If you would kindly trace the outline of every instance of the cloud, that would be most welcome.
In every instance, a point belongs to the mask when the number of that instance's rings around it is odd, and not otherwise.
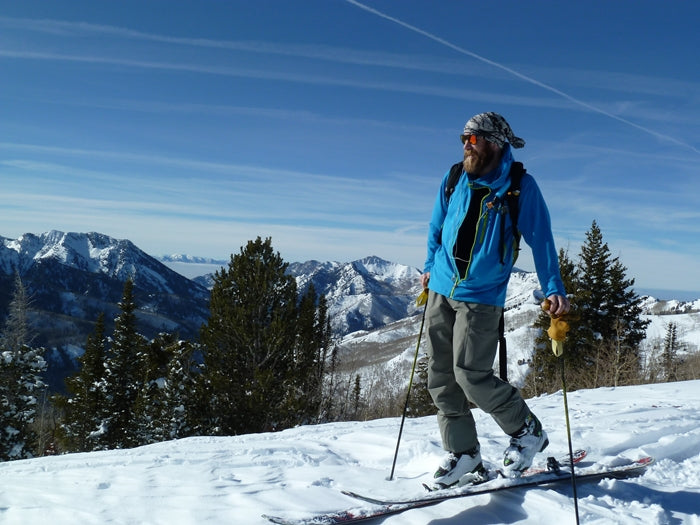
[[[555,87],[525,74],[521,73],[517,70],[456,45],[431,33],[367,6],[355,0],[345,0],[349,3],[380,17],[390,21],[441,44],[457,52],[468,56],[499,69],[523,81],[534,85],[552,93],[586,110],[600,114],[654,136],[687,148],[700,155],[699,149],[677,138],[650,128],[629,120],[595,105],[589,103]]]
[[[411,229],[404,217],[411,217],[411,210],[423,203],[422,194],[409,185],[410,177],[396,173],[370,179],[281,169],[230,163],[217,163],[181,158],[147,155],[124,154],[108,151],[0,143],[0,148],[21,153],[46,154],[65,158],[66,162],[10,159],[0,162],[5,188],[0,203],[24,202],[29,209],[36,206],[38,216],[48,213],[55,216],[66,210],[72,210],[76,217],[119,210],[121,214],[176,216],[193,220],[227,220],[245,223],[295,224],[313,228],[318,224],[327,224],[342,228],[359,228],[378,231],[392,231],[396,229]],[[87,160],[99,168],[81,168],[82,160]],[[172,168],[183,169],[182,174]]]

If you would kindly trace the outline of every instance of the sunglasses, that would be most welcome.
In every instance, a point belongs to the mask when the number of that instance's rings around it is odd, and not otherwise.
[[[464,134],[460,136],[462,144],[466,144],[466,142],[468,142],[472,145],[476,145],[478,137],[478,135],[474,134]]]

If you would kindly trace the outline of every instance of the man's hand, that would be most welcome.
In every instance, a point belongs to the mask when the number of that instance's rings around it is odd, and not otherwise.
[[[555,294],[548,297],[547,299],[549,302],[549,307],[547,311],[551,316],[556,317],[562,316],[570,311],[570,303],[567,297]]]
[[[430,278],[430,272],[424,272],[420,277],[420,281],[423,288],[423,289],[427,289],[429,280]]]

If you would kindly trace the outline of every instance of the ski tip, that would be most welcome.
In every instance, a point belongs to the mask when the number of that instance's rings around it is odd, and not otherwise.
[[[650,456],[646,456],[636,460],[635,463],[641,466],[647,467],[655,463],[655,458]]]
[[[583,459],[587,456],[587,452],[588,453],[586,449],[579,449],[573,452],[573,456],[574,460],[579,460],[579,461]]]

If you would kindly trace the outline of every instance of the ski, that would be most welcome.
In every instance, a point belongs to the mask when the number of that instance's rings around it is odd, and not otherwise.
[[[572,463],[576,467],[586,456],[588,452],[584,449],[580,449],[573,452],[571,456],[567,455],[556,458],[552,456],[548,457],[545,464],[530,467],[521,473],[520,478],[552,471],[558,472],[563,467],[568,468]],[[501,479],[509,477],[504,474],[502,470],[498,469],[487,469],[487,478],[474,483],[457,484],[447,489],[452,490],[465,486],[474,486],[478,485],[501,478]],[[423,483],[423,487],[429,492],[440,492],[446,489],[431,486],[427,483]],[[567,472],[571,473],[569,468]]]
[[[517,478],[505,478],[499,477],[480,484],[433,491],[422,497],[400,500],[380,499],[363,495],[350,491],[343,491],[343,494],[375,505],[388,506],[410,505],[416,503],[437,503],[451,499],[482,494],[487,494],[515,488],[525,488],[569,481],[571,480],[571,471],[563,464],[559,470],[551,470],[539,472]],[[646,457],[623,464],[598,470],[595,466],[578,470],[575,476],[576,481],[593,481],[608,478],[624,479],[641,475],[646,468],[655,461],[650,457]]]
[[[422,497],[396,501],[385,500],[363,495],[350,491],[341,491],[346,495],[370,503],[378,505],[397,504],[402,504],[418,500],[431,500],[433,496],[440,499],[446,494],[450,494],[454,492],[461,493],[467,489],[471,495],[471,490],[487,485],[497,480],[516,480],[517,486],[522,486],[523,479],[546,473],[561,474],[571,479],[570,465],[573,461],[575,468],[587,455],[587,450],[578,448],[571,456],[567,454],[558,458],[548,456],[546,463],[528,468],[517,478],[506,477],[499,469],[488,469],[488,478],[481,482],[442,489],[432,488],[424,483],[423,487],[431,494]]]
[[[298,519],[294,519],[264,515],[263,517],[279,525],[334,525],[352,523],[359,523],[411,510],[430,506],[451,499],[494,493],[519,488],[529,488],[571,481],[571,471],[564,465],[558,470],[543,471],[517,478],[499,478],[480,484],[432,492],[422,497],[403,500],[384,500],[366,496],[349,491],[342,491],[346,495],[375,506],[370,509],[347,510]],[[589,482],[607,478],[624,479],[642,475],[645,469],[655,461],[652,457],[645,457],[624,464],[603,468],[592,466],[576,471],[575,478],[577,482]]]

